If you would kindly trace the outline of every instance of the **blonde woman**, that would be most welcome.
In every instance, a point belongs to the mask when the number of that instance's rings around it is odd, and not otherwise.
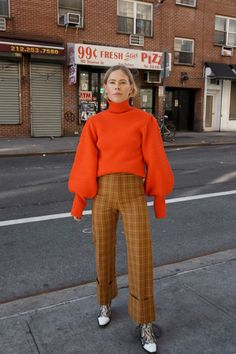
[[[116,230],[118,215],[121,214],[127,245],[129,290],[128,311],[132,319],[140,325],[140,338],[143,349],[150,353],[157,353],[157,343],[153,330],[152,323],[155,319],[155,312],[153,282],[153,269],[149,214],[145,195],[154,197],[154,210],[156,218],[166,217],[165,196],[173,190],[174,177],[166,156],[158,126],[153,116],[139,109],[130,106],[129,99],[137,94],[137,90],[133,76],[129,69],[120,65],[109,68],[104,77],[105,93],[109,104],[108,109],[95,115],[88,120],[83,130],[69,179],[69,188],[75,195],[71,213],[76,220],[80,220],[86,204],[86,198],[93,198],[92,217],[93,233],[96,251],[97,293],[99,305],[98,325],[103,328],[111,322],[111,307],[112,299],[117,296],[117,290],[115,264],[116,246]]]

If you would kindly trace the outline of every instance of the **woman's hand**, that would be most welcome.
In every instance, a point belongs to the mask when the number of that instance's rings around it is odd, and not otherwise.
[[[74,215],[74,220],[78,222],[82,221],[81,220],[81,218],[79,218],[75,216]]]

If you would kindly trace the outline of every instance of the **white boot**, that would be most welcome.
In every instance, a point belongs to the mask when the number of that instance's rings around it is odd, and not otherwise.
[[[98,325],[101,327],[103,327],[109,324],[111,320],[111,307],[108,303],[108,305],[101,305],[99,310],[98,317]]]
[[[157,341],[153,332],[152,324],[150,323],[146,323],[148,324],[140,324],[140,337],[142,346],[145,351],[149,353],[157,353]]]

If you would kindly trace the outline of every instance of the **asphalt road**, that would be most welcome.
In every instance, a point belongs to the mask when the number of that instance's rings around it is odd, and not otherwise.
[[[71,218],[67,218],[14,225],[0,227],[0,302],[9,301],[13,299],[47,291],[68,287],[95,280],[95,262],[91,231],[91,216],[83,216],[82,222],[78,224]],[[164,220],[156,220],[151,206],[150,211],[153,243],[154,265],[171,263],[236,247],[235,231],[236,227],[235,208],[236,194],[195,200],[173,202],[168,204],[168,218]],[[67,155],[6,158],[0,158],[0,220],[11,220],[36,216],[64,213],[69,212],[73,196],[67,192],[67,181],[74,155]],[[236,174],[236,145],[222,146],[183,148],[167,150],[170,161],[174,171],[176,183],[170,199],[197,195],[235,190]],[[117,235],[117,274],[127,273],[127,267],[125,243],[121,223],[119,223]],[[91,209],[91,203],[87,203],[87,209]]]

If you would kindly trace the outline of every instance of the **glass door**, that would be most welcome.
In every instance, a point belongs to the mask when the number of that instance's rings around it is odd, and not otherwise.
[[[79,121],[84,122],[91,116],[107,108],[107,102],[104,97],[104,93],[103,80],[105,73],[103,72],[97,71],[81,70],[79,74]]]
[[[154,97],[153,88],[143,88],[145,89],[140,89],[141,109],[152,114],[154,113]]]

